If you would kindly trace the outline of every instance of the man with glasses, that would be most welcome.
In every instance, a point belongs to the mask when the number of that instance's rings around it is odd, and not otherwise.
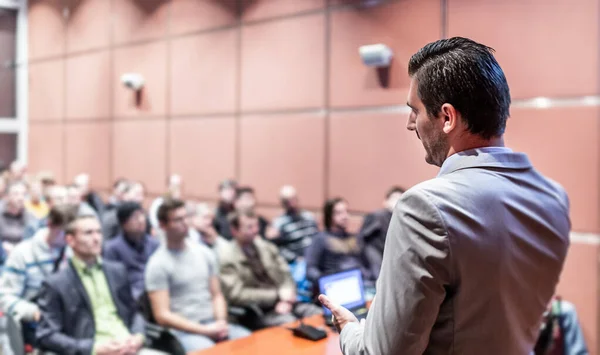
[[[127,355],[156,353],[149,350],[141,350],[144,340],[144,320],[136,309],[125,267],[121,264],[103,260],[100,256],[102,249],[102,232],[98,218],[94,215],[79,215],[65,230],[66,241],[74,254],[69,267],[51,276],[43,283],[39,303],[41,314],[41,320],[36,333],[38,344],[44,351],[50,351],[63,355],[90,354],[100,355],[119,354]]]

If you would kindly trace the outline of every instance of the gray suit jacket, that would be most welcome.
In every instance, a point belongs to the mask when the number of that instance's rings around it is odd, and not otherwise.
[[[568,199],[562,188],[544,177],[533,168],[526,155],[496,148],[485,148],[458,153],[447,159],[436,178],[417,185],[404,194],[395,208],[386,240],[382,268],[377,284],[377,292],[364,326],[354,322],[343,329],[340,340],[344,354],[409,355],[421,354],[502,355],[526,355],[532,350],[539,330],[541,317],[555,290],[568,248],[570,227]]]
[[[73,266],[69,267],[52,275],[43,282],[38,303],[42,314],[41,320],[36,330],[36,336],[42,349],[64,355],[90,355],[94,346],[95,327],[93,311],[90,299],[82,282]],[[144,333],[145,322],[140,313],[132,296],[126,268],[119,263],[103,260],[102,265],[118,314],[132,334]]]

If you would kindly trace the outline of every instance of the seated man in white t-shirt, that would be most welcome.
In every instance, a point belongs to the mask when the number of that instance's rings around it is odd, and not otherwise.
[[[199,244],[186,242],[188,232],[187,215],[184,203],[179,200],[164,200],[157,213],[161,229],[165,232],[166,242],[151,257],[146,267],[145,276],[145,285],[150,301],[154,318],[161,325],[171,328],[187,352],[208,348],[220,341],[248,336],[250,332],[243,327],[227,323],[227,304],[222,294],[218,277],[218,267],[213,253],[206,247]]]

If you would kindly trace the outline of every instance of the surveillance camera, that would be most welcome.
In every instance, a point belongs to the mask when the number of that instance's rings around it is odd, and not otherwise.
[[[384,44],[373,44],[371,45],[364,45],[359,48],[359,53],[364,64],[370,67],[374,67],[378,68],[385,67],[389,67],[393,56],[392,50]]]
[[[142,89],[145,83],[143,76],[141,74],[133,73],[126,73],[121,76],[121,81],[125,87],[138,91]]]

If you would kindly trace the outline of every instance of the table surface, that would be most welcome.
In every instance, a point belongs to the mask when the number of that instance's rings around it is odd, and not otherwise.
[[[221,355],[236,354],[285,355],[305,354],[332,355],[342,355],[339,345],[339,334],[325,326],[323,316],[317,315],[305,319],[303,323],[318,327],[322,327],[328,332],[328,337],[322,340],[316,342],[300,338],[293,336],[292,331],[285,328],[298,326],[299,322],[257,331],[248,337],[232,341],[224,342],[206,350],[190,353],[187,355],[206,355],[217,354]]]

